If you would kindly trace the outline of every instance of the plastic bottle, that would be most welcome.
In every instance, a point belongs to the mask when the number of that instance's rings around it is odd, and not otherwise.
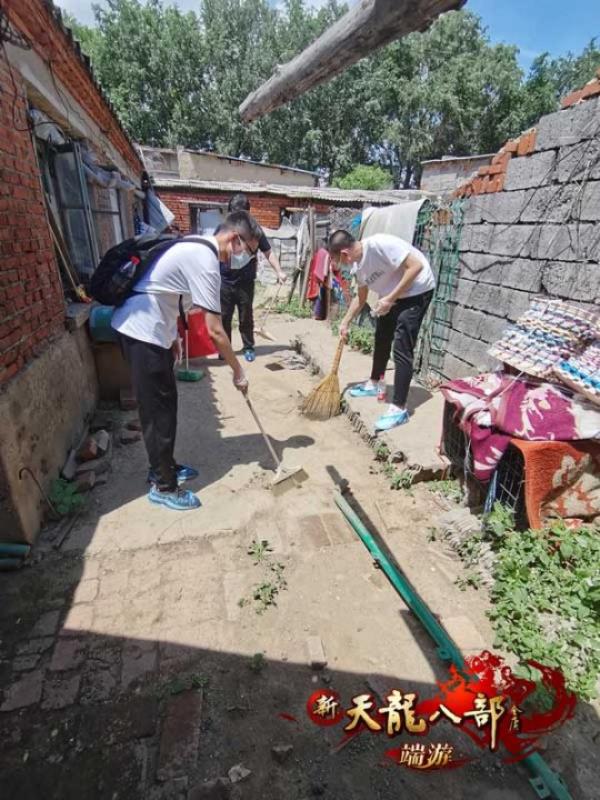
[[[111,278],[110,287],[112,292],[119,293],[124,293],[130,289],[136,273],[137,267],[141,260],[135,256],[131,256],[129,260],[115,271]]]

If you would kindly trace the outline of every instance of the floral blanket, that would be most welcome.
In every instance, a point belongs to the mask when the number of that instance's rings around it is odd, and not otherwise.
[[[488,482],[512,437],[529,441],[571,441],[600,439],[600,410],[582,397],[574,396],[556,385],[513,376],[500,371],[449,382],[441,387],[442,394],[456,409],[456,421],[469,438],[475,477]]]

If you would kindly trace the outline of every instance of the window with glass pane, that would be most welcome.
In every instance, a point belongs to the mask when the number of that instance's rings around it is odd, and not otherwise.
[[[91,277],[96,265],[93,246],[86,213],[84,191],[75,154],[72,150],[53,152],[50,169],[55,186],[66,241],[73,264],[82,278]]]
[[[120,190],[113,187],[107,188],[88,180],[88,189],[100,256],[102,257],[106,251],[126,238],[123,228],[122,219]]]

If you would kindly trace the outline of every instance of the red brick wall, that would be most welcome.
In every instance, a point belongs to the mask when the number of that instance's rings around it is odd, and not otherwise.
[[[107,138],[137,174],[141,174],[143,167],[136,152],[128,139],[111,109],[100,93],[74,49],[73,43],[56,22],[52,13],[42,0],[19,0],[6,4],[8,15],[13,25],[29,39],[33,49],[46,63],[50,64],[53,76],[65,87],[96,123]]]
[[[45,347],[48,340],[63,328],[64,314],[63,293],[48,226],[35,151],[26,124],[26,104],[19,74],[12,70],[19,94],[15,100],[13,84],[5,59],[0,59],[0,384],[5,383]]]
[[[177,189],[166,189],[162,188],[157,191],[161,199],[176,217],[175,222],[184,233],[189,233],[191,221],[190,207],[200,202],[208,202],[227,203],[233,193],[184,191]],[[258,194],[248,194],[251,206],[251,213],[263,227],[275,229],[279,228],[281,211],[286,208],[308,208],[310,200],[301,200],[280,195]],[[315,204],[315,210],[320,213],[328,214],[331,206],[324,204]]]

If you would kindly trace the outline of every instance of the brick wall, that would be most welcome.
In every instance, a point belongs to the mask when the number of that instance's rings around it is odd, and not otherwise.
[[[175,216],[175,222],[185,234],[190,231],[190,206],[202,202],[208,202],[227,203],[233,193],[205,192],[189,191],[183,192],[179,189],[159,188],[158,193],[161,199]],[[287,207],[300,208],[308,208],[310,201],[291,198],[281,195],[257,194],[248,194],[251,206],[251,213],[263,227],[275,229],[279,228],[281,211]],[[314,204],[316,212],[325,214],[329,213],[330,206],[326,204]]]
[[[8,14],[12,24],[30,40],[33,50],[50,66],[54,79],[62,84],[96,123],[106,137],[130,166],[136,174],[141,174],[143,168],[138,156],[122,127],[112,108],[102,94],[87,68],[76,51],[77,46],[67,31],[57,20],[58,12],[43,0],[20,0],[7,5]]]
[[[26,123],[26,104],[19,75],[12,69],[19,96],[15,98],[12,80],[5,60],[0,58],[0,385],[9,380],[41,350],[51,338],[63,328],[64,312],[63,293],[48,226],[34,147]]]
[[[478,175],[456,193],[466,198],[465,220],[460,247],[460,273],[455,295],[444,372],[450,378],[495,366],[495,362],[487,355],[487,349],[528,307],[533,296],[545,295],[586,304],[600,304],[600,70],[598,77],[583,90],[565,99],[562,110],[541,118],[536,127],[506,145],[494,158],[491,165],[480,170]]]
[[[25,86],[17,68],[10,70],[5,55],[0,61],[0,386],[12,378],[63,329],[64,311],[63,292],[47,219],[33,139],[27,127]],[[141,174],[143,167],[136,152],[76,51],[72,40],[57,20],[54,11],[42,0],[22,0],[7,7],[12,26],[28,38],[34,51],[47,63],[54,81],[67,89],[103,132],[106,138],[137,174]]]

